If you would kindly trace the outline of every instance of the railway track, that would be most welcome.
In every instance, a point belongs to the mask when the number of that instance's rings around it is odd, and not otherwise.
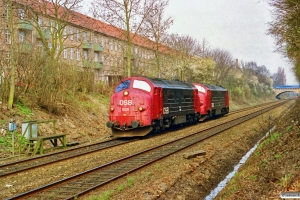
[[[8,199],[73,199],[107,183],[111,181],[119,178],[127,174],[173,154],[210,137],[246,121],[285,103],[286,101],[279,103],[252,113],[230,121],[210,128],[200,132],[174,140],[140,152],[130,156],[111,162],[76,175],[64,179],[41,187],[18,195]]]
[[[57,152],[27,159],[11,163],[0,165],[0,177],[6,176],[26,170],[37,167],[60,161],[69,159],[78,156],[109,148],[131,142],[136,140],[122,141],[115,141],[111,140],[109,141],[103,142],[90,145],[71,149],[60,152]],[[241,112],[270,104],[271,103],[267,103],[259,105],[258,105],[247,108],[242,109],[231,112],[230,114],[233,114]]]
[[[0,178],[6,176],[18,173],[27,170],[53,163],[69,159],[98,151],[124,144],[138,140],[137,138],[133,139],[127,138],[129,139],[117,140],[111,140],[103,142],[93,144],[86,146],[78,147],[58,152],[51,153],[22,160],[15,162],[0,165]],[[242,109],[231,112],[230,114],[234,114],[238,113],[264,106],[269,105],[270,103],[266,103]],[[278,104],[278,101],[270,104],[274,105]]]
[[[14,174],[23,171],[37,167],[43,166],[48,164],[53,163],[83,155],[91,153],[109,148],[128,143],[137,140],[136,138],[134,139],[115,140],[115,139],[103,142],[93,144],[86,146],[78,147],[70,149],[60,152],[56,152],[35,157],[29,158],[31,159],[26,159],[11,163],[3,164],[5,165],[0,165],[0,177],[4,177],[5,176]]]

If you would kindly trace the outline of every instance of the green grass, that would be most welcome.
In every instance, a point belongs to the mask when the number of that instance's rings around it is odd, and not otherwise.
[[[290,178],[291,174],[286,174],[284,177],[280,178],[280,180],[279,185],[285,187],[287,186],[288,179]]]
[[[16,106],[19,108],[20,112],[22,115],[27,115],[25,116],[29,117],[33,116],[33,114],[31,110],[27,105],[25,105],[21,104],[23,103],[17,102]]]
[[[264,159],[266,160],[264,160],[258,165],[261,167],[265,166],[268,162],[268,160]]]
[[[288,131],[292,129],[292,126],[288,126],[287,128],[286,126],[286,131]]]
[[[110,99],[110,98],[111,97],[100,94],[99,97],[99,102],[105,104],[105,105],[109,105]]]
[[[281,136],[281,134],[279,133],[274,133],[276,134],[271,134],[269,138],[267,139],[266,139],[260,143],[258,147],[259,149],[263,147],[264,145],[268,144],[273,141],[277,138]]]
[[[127,184],[130,188],[133,184],[134,178],[130,177],[127,179]]]
[[[250,178],[252,181],[255,181],[257,177],[257,175],[251,175]]]
[[[113,191],[105,191],[104,193],[98,196],[93,196],[88,199],[90,200],[109,200],[111,197],[113,193]]]
[[[278,159],[282,157],[280,154],[277,154],[273,157],[276,159]]]
[[[125,187],[124,183],[123,185],[122,183],[119,187],[118,185],[118,191],[122,191]]]
[[[0,124],[3,125],[7,124],[6,123],[6,121],[4,120],[0,120]]]

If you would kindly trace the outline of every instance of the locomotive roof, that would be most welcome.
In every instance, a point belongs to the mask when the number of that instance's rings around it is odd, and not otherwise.
[[[205,85],[208,89],[213,90],[227,91],[227,89],[223,88],[225,87],[213,85],[207,84],[202,84]]]
[[[178,88],[187,89],[194,89],[194,86],[190,83],[178,81],[172,81],[163,79],[153,78],[146,78],[150,81],[154,84],[154,85],[159,86],[163,88],[173,88],[180,89]]]
[[[210,90],[211,91],[227,91],[227,89],[221,86],[207,84],[199,83],[194,83],[192,84],[203,86]]]

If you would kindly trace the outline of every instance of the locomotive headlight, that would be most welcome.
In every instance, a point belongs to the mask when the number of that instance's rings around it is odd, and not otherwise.
[[[110,110],[112,113],[114,111],[114,107],[111,107]]]
[[[128,96],[129,92],[128,91],[124,91],[123,95],[126,96]]]
[[[144,108],[140,106],[138,109],[140,112],[144,110]]]

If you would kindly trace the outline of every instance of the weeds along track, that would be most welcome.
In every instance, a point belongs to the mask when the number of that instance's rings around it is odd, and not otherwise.
[[[75,199],[79,196],[84,194],[109,182],[119,178],[129,173],[139,169],[168,156],[206,139],[244,122],[260,115],[286,103],[288,101],[280,101],[278,103],[243,116],[221,124],[209,128],[203,131],[192,134],[148,149],[120,159],[100,166],[81,173],[61,180],[41,187],[9,198],[10,199]]]
[[[278,104],[279,101],[272,101],[274,102],[269,102],[253,106],[244,108],[242,109],[240,109],[232,111],[229,112],[229,115],[238,113],[250,110],[257,108],[268,106]]]
[[[6,176],[18,173],[24,171],[39,167],[53,163],[69,159],[87,154],[106,149],[138,140],[137,138],[132,139],[128,138],[128,139],[119,140],[121,139],[115,140],[115,139],[103,142],[92,144],[86,146],[78,147],[58,152],[51,153],[22,160],[15,162],[0,165],[0,178]],[[276,102],[267,103],[238,110],[231,112],[230,111],[230,115],[239,113],[243,112],[257,108],[269,106],[278,104],[278,101],[274,101]],[[146,137],[151,137],[150,135]]]

